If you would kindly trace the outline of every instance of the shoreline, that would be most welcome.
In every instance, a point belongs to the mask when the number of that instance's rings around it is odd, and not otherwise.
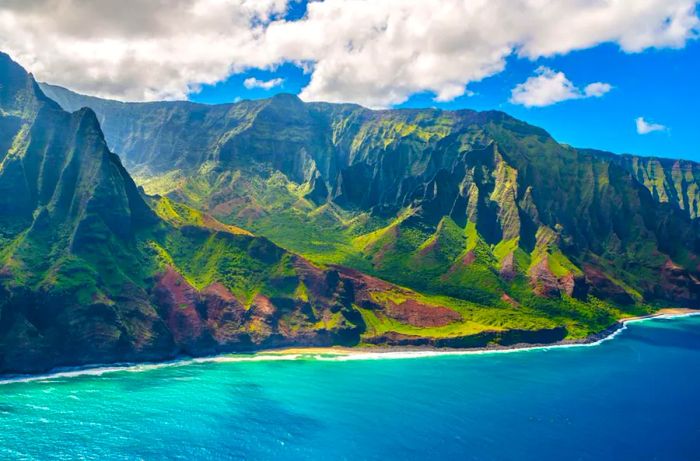
[[[625,317],[618,320],[608,328],[600,332],[581,339],[565,340],[552,343],[535,344],[527,343],[520,343],[507,346],[497,345],[484,347],[466,348],[440,348],[429,346],[387,346],[353,347],[334,346],[322,347],[288,347],[276,349],[268,349],[257,351],[255,355],[262,356],[313,355],[356,356],[366,356],[370,354],[413,353],[438,353],[442,355],[458,355],[518,351],[549,348],[594,345],[611,338],[624,329],[626,324],[658,318],[671,318],[700,315],[700,310],[687,308],[663,308],[653,313],[640,316]]]
[[[582,339],[567,340],[546,344],[516,344],[508,346],[493,346],[474,348],[453,349],[424,346],[393,346],[351,347],[334,346],[322,347],[294,347],[275,349],[266,349],[248,353],[231,353],[202,357],[186,357],[158,362],[133,362],[90,365],[58,368],[45,373],[0,376],[0,385],[84,376],[97,376],[118,371],[138,372],[161,368],[185,366],[193,364],[210,363],[273,361],[290,361],[309,358],[321,361],[337,361],[420,358],[430,357],[522,352],[562,348],[595,346],[614,338],[625,329],[626,324],[664,318],[676,318],[700,315],[700,310],[685,308],[665,308],[651,314],[622,318],[604,331]]]

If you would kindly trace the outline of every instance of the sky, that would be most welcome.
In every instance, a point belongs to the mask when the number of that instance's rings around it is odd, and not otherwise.
[[[35,74],[38,80],[58,84],[85,94],[131,101],[186,99],[211,104],[266,97],[281,92],[295,93],[307,101],[354,102],[372,108],[435,107],[445,109],[501,110],[549,131],[559,142],[619,152],[700,160],[697,111],[700,106],[700,0],[329,0],[312,2],[289,0],[1,0],[0,5],[0,48]]]

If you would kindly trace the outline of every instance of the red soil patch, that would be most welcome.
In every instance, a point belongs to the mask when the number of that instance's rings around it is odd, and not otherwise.
[[[214,339],[221,344],[231,342],[238,338],[240,333],[239,329],[241,328],[245,321],[246,310],[242,303],[225,287],[219,283],[215,283],[204,289],[201,293],[202,298],[206,306],[207,318],[207,325]]]
[[[587,291],[587,286],[585,280],[581,277],[576,277],[573,273],[569,273],[559,278],[551,272],[547,258],[545,258],[530,270],[531,281],[535,293],[542,296],[558,296],[564,293],[569,296],[579,296],[575,293],[581,294]]]
[[[251,307],[251,311],[257,316],[264,318],[269,318],[275,315],[276,309],[268,297],[259,294],[254,297]]]
[[[385,291],[392,290],[396,291],[398,287],[390,283],[378,278],[370,276],[354,269],[338,266],[334,266],[334,269],[338,270],[341,276],[345,278],[350,279],[355,283],[355,288],[364,289],[372,291]]]
[[[450,275],[454,274],[456,272],[461,269],[470,265],[476,260],[476,256],[473,251],[470,251],[464,255],[462,259],[454,263],[449,269],[449,270],[440,277],[443,281],[448,279]]]
[[[515,277],[517,273],[516,269],[515,264],[514,252],[510,252],[503,260],[500,269],[500,276],[506,280],[511,280]]]
[[[263,210],[259,208],[249,207],[242,210],[238,213],[237,217],[241,219],[258,219],[268,214]]]
[[[415,300],[407,300],[399,304],[390,303],[386,308],[386,312],[388,316],[403,323],[419,327],[441,327],[462,319],[460,314],[450,309],[440,306],[433,306],[421,303]]]
[[[547,297],[558,296],[560,293],[560,288],[558,279],[551,271],[549,268],[547,258],[543,258],[536,266],[531,269],[530,273],[533,290],[538,295]]]
[[[597,297],[603,299],[609,299],[622,304],[630,304],[634,302],[634,299],[622,288],[607,277],[603,271],[591,265],[584,265],[583,270],[586,278],[591,286],[591,293]]]
[[[202,290],[202,294],[206,296],[214,296],[221,299],[223,301],[228,302],[237,301],[236,297],[222,284],[217,282],[209,286]]]
[[[573,295],[576,284],[576,279],[571,272],[563,277],[559,280],[561,289],[569,296]]]
[[[463,258],[462,259],[462,264],[466,266],[470,265],[476,260],[476,256],[473,250],[468,252],[467,252]]]
[[[694,276],[682,267],[676,264],[669,259],[661,268],[661,284],[655,288],[661,292],[663,296],[678,300],[689,306],[696,305],[698,293],[700,293],[700,281]]]
[[[224,201],[215,205],[211,210],[214,215],[219,216],[229,216],[235,209],[239,209],[249,203],[249,199],[238,197],[228,200]]]
[[[167,309],[166,322],[175,340],[179,344],[195,341],[201,336],[203,328],[202,321],[196,307],[198,296],[197,290],[186,282],[184,278],[172,268],[168,268],[160,277],[156,286],[156,295],[159,305]]]
[[[501,296],[501,300],[506,302],[512,306],[517,308],[518,306],[519,308],[520,304],[506,293],[505,293]]]

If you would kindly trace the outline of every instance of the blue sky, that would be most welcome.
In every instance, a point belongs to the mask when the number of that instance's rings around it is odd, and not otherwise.
[[[56,0],[25,0],[0,3],[0,48],[41,79],[86,94],[126,101],[189,100],[212,104],[267,97],[280,92],[294,93],[309,101],[352,102],[371,107],[436,107],[446,109],[499,109],[548,130],[558,140],[572,145],[639,154],[687,158],[700,161],[700,147],[697,139],[700,62],[700,0],[328,0],[309,2],[302,0],[181,0],[167,3],[144,0],[97,1],[61,0],[62,8],[54,8]]]
[[[435,102],[433,93],[425,92],[413,95],[409,100],[393,107],[434,107],[446,109],[502,110],[518,118],[548,130],[558,141],[576,146],[596,148],[614,152],[700,160],[700,41],[691,41],[682,49],[651,49],[638,53],[625,53],[615,44],[606,44],[556,57],[533,60],[511,57],[504,71],[467,86],[474,94],[462,96],[448,102]],[[205,103],[223,103],[243,99],[265,98],[280,92],[299,93],[309,82],[311,76],[295,65],[287,63],[274,70],[253,70],[232,76],[220,84],[203,87],[200,93],[190,94],[190,100]],[[543,65],[563,73],[575,84],[582,86],[591,82],[602,81],[612,85],[612,90],[598,98],[568,100],[543,107],[526,107],[509,102],[513,88],[531,76],[537,68]],[[267,90],[259,88],[248,89],[242,83],[250,76],[264,81],[282,77],[283,84]],[[668,129],[642,135],[637,132],[635,121],[639,116],[650,122],[662,124]]]

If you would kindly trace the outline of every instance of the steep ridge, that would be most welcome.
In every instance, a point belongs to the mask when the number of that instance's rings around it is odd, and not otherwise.
[[[632,173],[635,179],[650,191],[654,199],[662,203],[669,203],[684,211],[693,219],[700,217],[700,200],[698,196],[698,188],[700,184],[700,164],[691,161],[652,157],[642,157],[626,154],[617,156],[609,153],[589,150],[592,154],[597,155],[621,166]]]
[[[208,214],[166,197],[144,195],[107,146],[96,114],[86,107],[69,114],[44,95],[32,77],[6,55],[0,53],[0,129],[3,133],[0,169],[0,373],[37,372],[60,366],[173,358],[181,354],[195,355],[295,345],[420,344],[451,346],[552,342],[608,326],[621,311],[605,311],[601,323],[572,319],[555,321],[536,309],[509,310],[445,296],[426,295],[341,266],[315,264],[241,228],[220,222]],[[308,165],[279,154],[284,145],[271,143],[272,149],[259,161],[302,175]],[[306,140],[308,119],[303,114],[278,135],[298,139],[295,149],[312,149],[315,145]],[[245,132],[276,128],[247,114],[249,121],[238,133],[253,146],[257,137]],[[207,162],[232,162],[241,155],[234,146],[221,141],[217,160],[207,152]],[[277,109],[260,102],[259,113]]]
[[[279,95],[267,100],[209,107],[209,111],[247,112],[231,125],[202,131],[204,139],[219,139],[206,147],[206,160],[163,170],[141,157],[140,149],[130,148],[120,152],[138,170],[151,170],[151,174],[136,177],[148,191],[163,193],[213,213],[218,218],[268,236],[277,243],[319,262],[345,264],[416,289],[493,306],[531,306],[550,316],[560,316],[606,317],[605,308],[669,303],[697,307],[700,285],[698,281],[697,163],[625,156],[561,146],[544,131],[499,112],[419,110],[371,111],[355,105],[304,103],[293,95]],[[122,136],[109,128],[122,118],[151,120],[155,104],[127,104],[129,116],[118,104],[107,104],[102,114],[108,139],[117,144]],[[155,132],[132,134],[148,144],[148,149],[176,159],[185,155],[173,140],[153,137]],[[75,93],[50,87],[74,108],[87,101]],[[157,126],[175,131],[173,119],[165,116]],[[198,130],[201,125],[184,123],[176,131]],[[182,110],[190,103],[172,103]]]
[[[126,165],[130,171],[138,171],[142,168],[158,173],[175,168],[190,168],[203,162],[224,142],[224,134],[243,131],[260,108],[261,103],[248,101],[235,105],[211,106],[187,102],[126,103],[79,95],[61,87],[41,83],[40,87],[47,96],[59,103],[64,110],[73,112],[87,106],[95,111],[104,130],[107,143],[113,151],[121,154]]]

